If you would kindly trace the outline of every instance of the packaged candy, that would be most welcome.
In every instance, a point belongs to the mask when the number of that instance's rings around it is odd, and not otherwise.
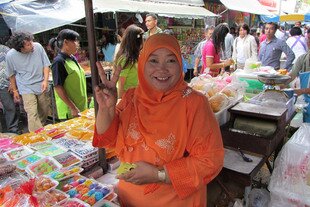
[[[89,144],[86,144],[82,147],[76,147],[72,149],[71,150],[80,157],[84,160],[89,159],[93,157],[98,156],[98,148],[95,148]]]
[[[23,147],[19,147],[8,151],[3,154],[6,159],[10,161],[15,161],[23,158],[31,154],[33,154],[34,151],[29,148],[25,146],[21,146]]]
[[[56,156],[63,153],[67,151],[67,149],[65,149],[60,146],[56,145],[52,145],[52,146],[38,150],[39,153],[45,156],[52,156],[50,157]]]
[[[67,199],[68,197],[69,199],[69,195],[61,191],[56,189],[53,189],[48,192],[52,195],[50,196],[52,196],[56,198],[57,202],[58,203],[63,201]]]
[[[78,166],[73,166],[71,167],[62,169],[58,171],[55,171],[49,174],[49,176],[56,180],[60,181],[65,179],[68,178],[69,178],[77,174],[78,174],[83,171],[83,168],[82,168]]]
[[[42,142],[39,142],[29,145],[29,147],[35,150],[39,150],[49,147],[50,147],[54,144],[50,141],[46,141]]]
[[[126,163],[122,162],[117,170],[117,174],[120,175],[130,171],[130,170],[135,168],[137,167],[136,164],[133,164],[125,162]]]
[[[70,149],[76,147],[80,147],[84,145],[85,143],[78,140],[73,139],[69,139],[65,137],[57,139],[54,139],[52,142],[63,147],[67,149]]]
[[[46,176],[41,176],[35,179],[35,189],[33,189],[37,192],[41,192],[48,191],[52,189],[56,188],[56,187],[59,183],[57,181],[50,178]]]
[[[66,152],[61,154],[60,154],[54,157],[61,165],[65,168],[76,165],[80,165],[82,161],[82,159],[73,153],[71,152]]]
[[[66,207],[89,207],[91,206],[86,203],[81,201],[81,200],[75,198],[71,199],[73,198],[70,198],[66,200],[65,201],[60,203],[59,206]]]
[[[17,168],[21,171],[24,171],[28,165],[29,165],[36,162],[37,161],[38,161],[43,158],[45,157],[37,153],[34,154],[30,155],[16,162],[16,164]]]
[[[86,179],[83,183],[71,189],[66,193],[69,194],[70,198],[77,198],[87,203],[92,206],[96,204],[101,201],[112,193],[112,189],[109,187],[94,180],[90,179]]]
[[[46,157],[34,163],[27,166],[26,168],[26,172],[33,177],[44,175],[47,175],[53,172],[53,171],[57,171],[62,168],[62,165],[59,163],[54,159],[50,157]]]

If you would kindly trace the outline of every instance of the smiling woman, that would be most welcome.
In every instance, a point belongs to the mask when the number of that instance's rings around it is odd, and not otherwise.
[[[184,206],[206,206],[206,184],[212,180],[222,169],[224,153],[219,127],[206,97],[187,86],[183,79],[182,72],[182,63],[180,47],[177,41],[173,36],[165,34],[155,34],[147,39],[140,54],[138,62],[138,75],[139,83],[137,88],[129,89],[123,96],[121,101],[116,105],[117,99],[115,86],[121,69],[116,69],[111,81],[107,80],[101,64],[97,64],[100,76],[105,87],[96,87],[95,92],[99,108],[96,121],[93,146],[109,148],[114,147],[121,162],[135,167],[133,169],[118,176],[120,180],[118,187],[119,197],[123,206]]]

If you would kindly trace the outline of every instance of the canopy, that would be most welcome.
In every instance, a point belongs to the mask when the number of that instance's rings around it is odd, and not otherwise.
[[[265,15],[272,15],[272,13],[270,12],[262,5],[256,0],[220,0],[228,9],[233,10],[250,13],[254,14]]]
[[[94,12],[122,12],[145,13],[155,13],[160,16],[175,17],[182,18],[203,18],[209,16],[213,16],[213,17],[217,16],[217,15],[209,11],[203,7],[197,6],[179,5],[171,3],[158,3],[147,1],[139,1],[117,0],[93,0]]]
[[[85,9],[83,0],[6,0],[0,2],[0,13],[8,26],[13,32],[20,31],[26,31],[34,34],[69,24],[85,17]],[[147,1],[115,0],[93,0],[94,4],[94,12],[123,12],[144,13],[148,13],[150,12],[155,13],[161,16],[184,18],[203,18],[209,16],[218,16],[203,7],[184,5],[185,0],[184,0],[183,5],[176,4],[177,0],[161,0],[164,2],[175,2],[173,3],[158,3]],[[192,0],[188,3],[199,4],[199,0]]]
[[[286,14],[278,16],[279,15],[267,16],[261,16],[262,21],[267,22],[294,22],[298,21],[305,22],[309,22],[310,20],[310,13],[306,13],[308,14]]]
[[[21,31],[29,32],[34,34],[65,25],[76,21],[85,17],[85,11],[84,4],[83,0],[20,0],[13,0],[9,1],[5,1],[8,3],[0,3],[0,13],[8,26],[12,31],[12,32]]]

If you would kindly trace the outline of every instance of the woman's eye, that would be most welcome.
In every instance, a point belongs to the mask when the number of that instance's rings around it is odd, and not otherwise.
[[[168,59],[167,63],[168,62],[169,63],[173,63],[177,62],[176,59]]]
[[[149,59],[149,62],[153,63],[157,63],[158,61],[155,59]]]

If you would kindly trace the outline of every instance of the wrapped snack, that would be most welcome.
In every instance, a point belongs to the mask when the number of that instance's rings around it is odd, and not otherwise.
[[[130,171],[131,170],[137,167],[137,166],[138,165],[129,163],[125,162],[125,163],[122,162],[117,170],[117,174],[120,175]]]
[[[51,179],[51,178],[45,176],[41,176],[36,179],[35,180],[35,185],[34,189],[35,191],[40,193],[41,192],[49,191],[50,190],[56,188],[56,187],[59,183],[56,181]]]
[[[7,186],[0,188],[0,206],[2,206],[6,201],[7,203],[8,199],[12,198],[14,194],[14,192],[11,186],[7,185]]]
[[[219,111],[228,105],[229,101],[228,97],[225,94],[221,93],[217,93],[216,95],[212,96],[209,100],[210,105],[214,113],[218,112]]]

